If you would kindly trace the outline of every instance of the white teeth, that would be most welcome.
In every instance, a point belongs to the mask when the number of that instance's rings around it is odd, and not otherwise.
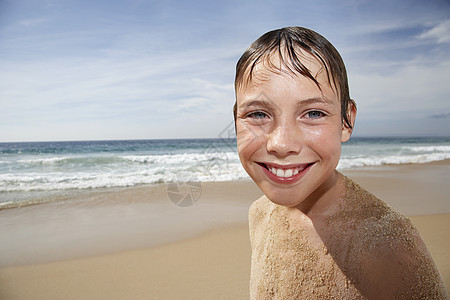
[[[285,172],[281,169],[279,169],[276,171],[276,175],[279,177],[286,177],[284,176],[285,174]]]
[[[300,171],[299,168],[289,169],[284,170],[282,169],[278,169],[273,167],[268,169],[275,175],[279,177],[287,178],[296,175],[301,171],[303,170],[303,167]]]
[[[287,169],[289,170],[285,170],[284,175],[284,177],[291,177],[293,174],[293,170],[291,169]]]

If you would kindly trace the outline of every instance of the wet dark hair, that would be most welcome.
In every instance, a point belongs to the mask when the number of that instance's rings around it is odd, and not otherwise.
[[[348,112],[349,102],[356,107],[355,103],[350,97],[346,69],[343,61],[339,53],[329,41],[319,34],[309,29],[301,27],[287,27],[275,30],[266,33],[256,40],[243,54],[238,61],[236,66],[235,89],[236,93],[241,86],[248,84],[252,81],[253,71],[257,64],[261,62],[267,63],[268,68],[276,73],[283,73],[288,72],[295,76],[298,74],[310,79],[321,89],[320,83],[316,79],[310,71],[302,62],[301,50],[317,58],[322,64],[326,72],[329,84],[339,92],[339,97],[341,104],[341,113],[343,124],[349,128],[353,125],[349,119]],[[271,60],[273,53],[278,56],[286,70],[283,70],[279,67],[275,66]],[[235,103],[233,111],[236,120],[237,107]]]

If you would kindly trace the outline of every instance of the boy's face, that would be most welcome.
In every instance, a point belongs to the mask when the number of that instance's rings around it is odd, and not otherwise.
[[[319,62],[307,53],[303,55],[309,64],[305,64],[321,85],[322,92],[313,81],[300,75],[278,74],[266,69],[260,63],[255,69],[252,82],[245,86],[241,86],[237,91],[237,116],[236,123],[238,151],[243,167],[268,198],[274,203],[290,207],[298,206],[307,199],[324,193],[334,186],[336,180],[335,169],[340,158],[341,144],[350,138],[351,130],[342,125],[340,101],[337,94],[329,85],[327,76]],[[272,58],[274,63],[282,64]]]

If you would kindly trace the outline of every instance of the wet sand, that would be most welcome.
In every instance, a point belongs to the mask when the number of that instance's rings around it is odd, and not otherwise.
[[[105,192],[99,191],[60,202],[0,211],[0,299],[93,299],[249,299],[250,249],[247,224],[247,213],[249,205],[262,194],[253,183],[248,181],[202,184],[202,194],[195,206],[184,208],[176,207],[167,197],[167,187],[163,185]],[[401,212],[411,217],[412,222],[417,226],[441,273],[448,290],[450,286],[450,236],[447,230],[450,225],[450,162],[375,168],[343,172],[348,176]]]

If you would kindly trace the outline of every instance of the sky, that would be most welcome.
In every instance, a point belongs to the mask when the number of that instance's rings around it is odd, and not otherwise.
[[[446,0],[403,0],[389,1],[343,0],[242,1],[132,0],[0,0],[0,142],[30,141],[193,138],[217,138],[233,125],[232,107],[235,101],[233,83],[236,62],[248,46],[265,32],[287,26],[301,26],[313,29],[326,37],[340,52],[347,67],[351,96],[357,102],[358,111],[354,136],[450,136],[450,2]]]

